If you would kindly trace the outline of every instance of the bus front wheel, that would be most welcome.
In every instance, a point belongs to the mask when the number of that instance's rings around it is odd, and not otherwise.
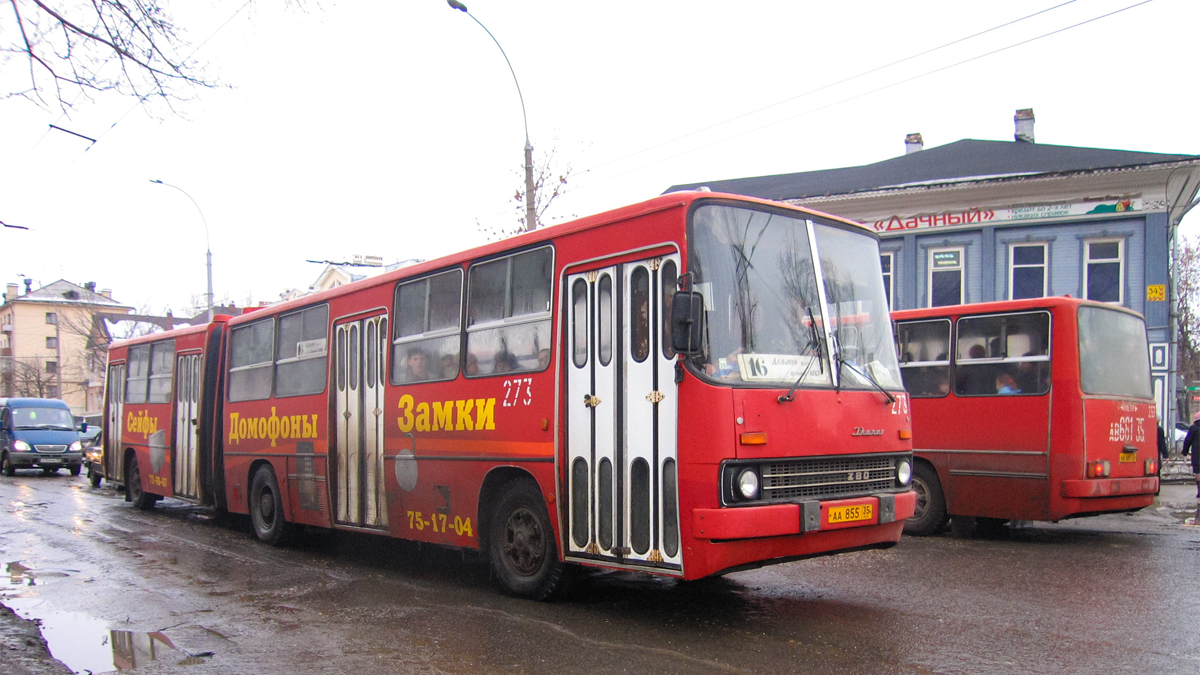
[[[918,462],[915,467],[912,484],[917,496],[917,501],[914,515],[905,521],[904,534],[918,536],[927,536],[941,531],[948,521],[943,493],[935,470],[929,465],[923,462]]]
[[[268,465],[262,465],[256,472],[252,482],[249,506],[255,534],[260,540],[269,545],[276,546],[284,544],[291,529],[285,518],[281,493],[273,469]]]
[[[489,557],[493,571],[505,590],[511,595],[537,600],[547,600],[562,588],[565,577],[565,565],[558,557],[557,546],[546,508],[536,484],[532,480],[522,479],[509,484],[501,495],[489,531]]]

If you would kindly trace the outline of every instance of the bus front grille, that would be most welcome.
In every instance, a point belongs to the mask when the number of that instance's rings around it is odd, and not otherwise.
[[[855,457],[834,458],[794,459],[764,464],[762,468],[762,496],[764,500],[799,499],[826,499],[891,490],[895,485],[897,457],[891,456],[859,456]]]

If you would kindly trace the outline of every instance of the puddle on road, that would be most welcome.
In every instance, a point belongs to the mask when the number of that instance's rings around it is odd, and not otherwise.
[[[179,665],[193,665],[205,663],[212,654],[190,655],[178,649],[167,636],[160,632],[141,632],[109,629],[107,622],[83,613],[54,611],[47,607],[45,601],[35,596],[25,595],[6,595],[0,592],[0,600],[22,618],[39,621],[41,634],[47,643],[51,654],[76,673],[82,674],[115,672],[134,669],[154,661],[163,661]],[[69,577],[72,571],[36,570],[15,561],[7,564],[8,586],[17,588],[43,584],[47,578]]]

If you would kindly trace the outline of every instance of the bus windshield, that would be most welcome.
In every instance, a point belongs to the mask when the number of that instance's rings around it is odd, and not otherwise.
[[[860,389],[901,387],[876,243],[870,236],[820,222],[782,214],[723,205],[703,205],[694,211],[690,229],[689,270],[693,273],[695,288],[704,297],[708,343],[701,360],[705,374],[720,381],[778,386],[839,386]],[[814,266],[814,243],[821,265]]]
[[[1087,394],[1138,397],[1148,399],[1152,396],[1146,329],[1144,322],[1138,317],[1122,312],[1099,307],[1080,306],[1078,316],[1081,389]]]

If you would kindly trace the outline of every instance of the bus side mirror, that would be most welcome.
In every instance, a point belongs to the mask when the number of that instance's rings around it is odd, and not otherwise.
[[[672,301],[671,326],[671,340],[673,350],[677,353],[685,355],[692,355],[701,353],[702,349],[703,328],[703,298],[699,293],[692,291],[679,291],[674,294]]]

